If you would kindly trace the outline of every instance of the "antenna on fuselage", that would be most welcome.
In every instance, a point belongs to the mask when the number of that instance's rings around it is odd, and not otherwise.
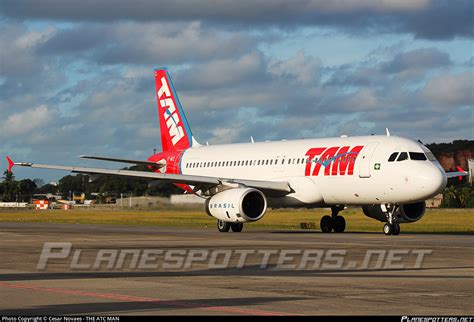
[[[255,143],[252,135],[250,138],[251,139],[251,143]]]
[[[389,129],[387,127],[386,129],[386,136],[389,137],[390,135]]]

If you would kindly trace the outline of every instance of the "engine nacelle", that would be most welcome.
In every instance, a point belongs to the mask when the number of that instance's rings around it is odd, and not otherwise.
[[[261,219],[265,214],[267,207],[267,202],[266,198],[262,192],[256,189],[250,188],[235,188],[220,192],[207,199],[205,204],[206,212],[211,216],[223,221],[230,222],[252,222]]]
[[[398,223],[408,223],[415,222],[421,219],[424,214],[426,209],[426,205],[425,201],[417,202],[418,203],[406,204],[400,205],[400,206],[396,214]],[[380,205],[374,205],[372,206],[363,206],[362,208],[365,215],[371,218],[378,220],[382,222],[387,222],[386,216],[383,212]]]

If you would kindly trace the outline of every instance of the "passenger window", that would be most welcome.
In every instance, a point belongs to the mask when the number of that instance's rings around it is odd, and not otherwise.
[[[409,152],[410,159],[413,160],[426,161],[427,159],[424,153],[418,152]]]
[[[395,161],[397,156],[398,156],[398,152],[395,152],[391,154],[388,160],[388,162],[392,162]]]
[[[408,154],[405,152],[401,152],[397,160],[397,162],[399,161],[403,161],[408,159]]]

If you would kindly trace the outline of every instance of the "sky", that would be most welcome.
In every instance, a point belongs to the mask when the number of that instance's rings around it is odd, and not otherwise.
[[[135,0],[0,0],[0,165],[6,169],[5,155],[10,155],[14,161],[90,166],[121,167],[126,164],[107,164],[76,158],[83,154],[145,159],[161,146],[154,89],[154,68],[167,66],[195,137],[201,143],[215,144],[250,141],[250,135],[257,141],[351,135],[383,134],[388,127],[392,134],[417,139],[427,143],[474,138],[474,0],[295,0],[291,1],[245,0]],[[36,169],[16,168],[16,178],[41,178],[46,182],[57,180],[68,173]]]

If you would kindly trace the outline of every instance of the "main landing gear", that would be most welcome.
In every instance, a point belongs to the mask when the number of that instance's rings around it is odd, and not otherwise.
[[[399,207],[398,205],[382,205],[382,209],[386,215],[387,219],[387,223],[383,226],[383,231],[385,235],[399,235],[400,231],[400,225],[395,221],[397,220],[396,213]]]
[[[344,209],[344,206],[334,206],[330,208],[332,212],[331,216],[327,215],[323,216],[321,220],[320,225],[321,231],[325,233],[329,233],[334,230],[335,231],[333,232],[340,233],[344,232],[346,225],[346,223],[344,217],[338,215],[339,212]]]
[[[233,232],[241,232],[243,229],[243,223],[231,223],[220,220],[217,220],[217,226],[219,231],[222,232],[228,232],[231,228]]]

